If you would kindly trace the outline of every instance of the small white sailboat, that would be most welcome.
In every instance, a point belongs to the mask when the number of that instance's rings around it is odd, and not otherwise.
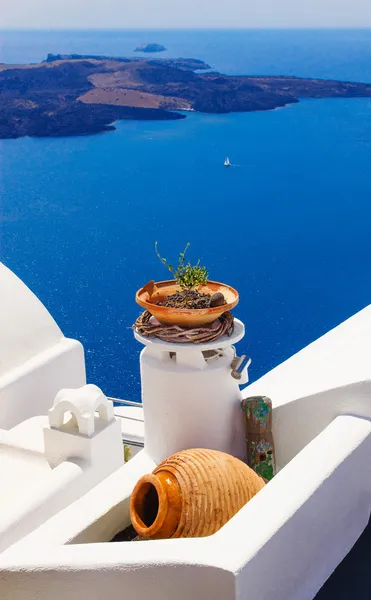
[[[226,157],[226,158],[224,162],[224,166],[227,167],[228,167],[232,166],[230,162],[229,157]]]

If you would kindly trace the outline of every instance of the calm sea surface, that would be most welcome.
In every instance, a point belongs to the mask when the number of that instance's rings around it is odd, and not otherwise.
[[[371,99],[306,100],[298,105],[270,112],[223,115],[192,114],[182,122],[119,122],[114,133],[71,138],[0,140],[0,258],[32,288],[51,312],[66,335],[80,339],[85,346],[89,381],[97,384],[108,394],[136,400],[140,397],[138,356],[141,347],[134,341],[130,327],[139,312],[134,300],[135,290],[151,278],[162,279],[168,277],[152,249],[156,239],[164,256],[174,260],[187,241],[191,241],[190,256],[207,264],[212,279],[224,280],[239,289],[241,298],[235,314],[246,322],[247,334],[239,349],[252,356],[251,378],[257,378],[371,301]],[[131,55],[138,44],[155,41],[168,47],[167,56],[199,57],[226,74],[289,74],[371,82],[371,31],[319,31],[97,32],[0,32],[0,61],[16,63],[41,61],[49,51]],[[223,160],[228,153],[235,168],[223,169]]]

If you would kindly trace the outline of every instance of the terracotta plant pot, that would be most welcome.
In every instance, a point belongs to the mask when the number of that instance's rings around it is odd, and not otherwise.
[[[266,483],[243,462],[223,452],[204,449],[192,449],[177,453],[162,462],[151,474],[145,475],[138,481],[131,496],[130,513],[132,525],[141,537],[149,539],[157,539],[187,537],[202,537],[214,534],[246,504]]]
[[[158,306],[158,302],[166,301],[167,297],[177,292],[181,291],[175,280],[156,282],[152,281],[147,284],[136,293],[136,302],[141,306],[147,310],[162,324],[177,325],[186,328],[191,328],[211,324],[220,317],[223,313],[232,309],[238,304],[239,298],[238,292],[233,288],[227,285],[221,283],[210,281],[205,285],[197,287],[198,291],[212,295],[218,292],[223,294],[226,301],[225,305],[210,308],[196,309],[191,309],[171,308],[162,306]]]

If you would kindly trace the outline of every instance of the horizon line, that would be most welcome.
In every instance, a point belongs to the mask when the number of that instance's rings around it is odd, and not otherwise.
[[[337,25],[313,25],[301,26],[297,25],[289,26],[252,26],[208,27],[197,26],[181,27],[176,26],[163,28],[155,27],[128,27],[124,28],[114,27],[82,27],[78,26],[66,27],[0,27],[0,32],[47,31],[112,31],[116,32],[155,31],[243,31],[270,30],[275,30],[279,31],[296,30],[306,31],[313,30],[342,30],[346,31],[357,30],[371,30],[371,23],[367,25],[355,25],[351,26]]]

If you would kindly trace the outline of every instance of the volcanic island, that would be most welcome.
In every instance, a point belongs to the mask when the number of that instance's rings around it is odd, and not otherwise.
[[[0,64],[0,138],[60,136],[91,134],[113,130],[115,121],[125,119],[150,120],[169,120],[184,119],[189,111],[208,113],[225,113],[269,110],[299,102],[300,98],[342,98],[371,97],[371,84],[302,78],[290,76],[229,76],[211,70],[210,66],[198,59],[140,58],[119,58],[106,56],[49,54],[46,60],[38,64],[20,65]]]

